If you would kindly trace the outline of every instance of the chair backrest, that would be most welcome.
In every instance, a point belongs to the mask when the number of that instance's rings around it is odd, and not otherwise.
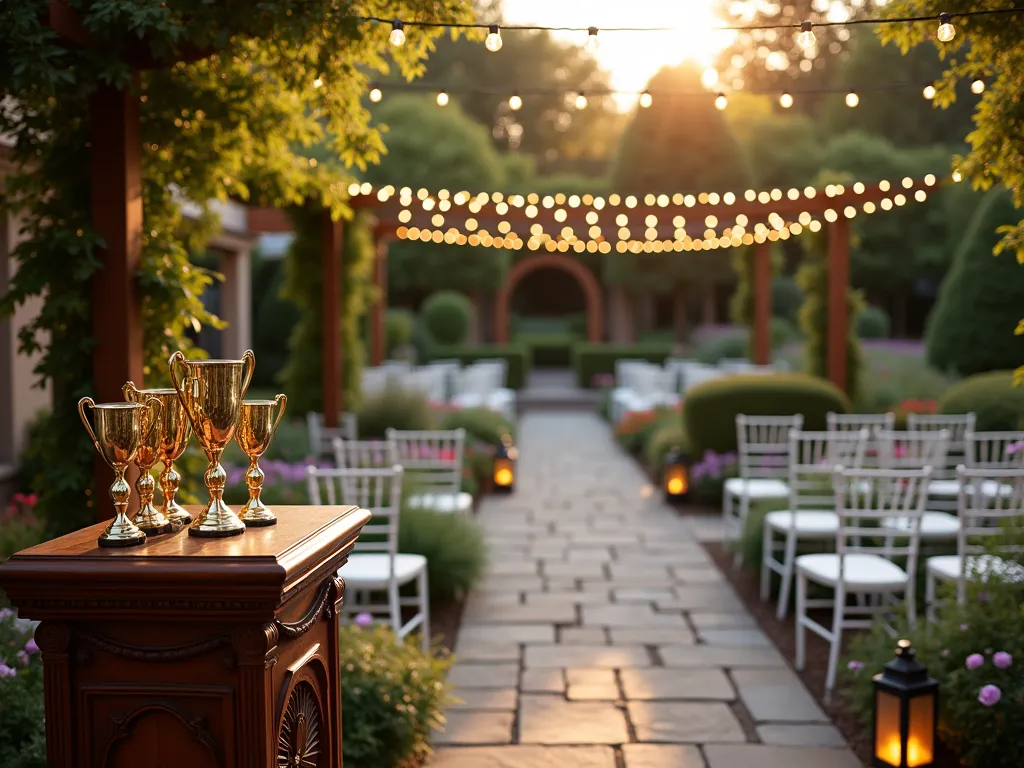
[[[465,429],[454,430],[411,431],[387,429],[386,436],[393,459],[405,469],[408,485],[419,492],[456,493],[460,492],[465,439]]]
[[[971,468],[1024,468],[1024,431],[1005,431],[1003,432],[969,432],[966,437],[965,464]]]
[[[934,468],[945,466],[947,458],[947,446],[949,439],[948,430],[904,431],[896,431],[876,428],[875,435],[878,445],[878,456],[880,468],[893,471],[912,470],[919,470],[926,466]]]
[[[790,448],[789,435],[790,430],[803,428],[803,414],[787,416],[751,416],[740,414],[736,416],[738,455],[740,476],[745,479],[758,478],[768,478],[785,479],[788,475],[787,467]]]
[[[862,466],[868,468],[878,468],[879,464],[878,455],[878,447],[875,433],[876,429],[894,430],[895,424],[895,414],[891,412],[882,414],[840,414],[832,412],[827,412],[827,430],[834,432],[860,431],[865,428],[869,430],[869,437]]]
[[[392,444],[385,440],[342,440],[337,438],[331,443],[337,468],[350,469],[384,468],[399,464]]]
[[[307,467],[307,486],[310,504],[355,505],[371,512],[371,519],[362,529],[354,551],[385,552],[393,556],[397,553],[399,516],[401,506],[403,467],[396,465],[391,467],[348,469]]]
[[[1024,526],[1024,468],[970,468],[959,465],[957,472],[960,488],[958,500],[958,512],[961,522],[958,538],[958,553],[963,559],[969,555],[986,553],[986,541],[998,536],[1006,536],[1006,541],[994,554],[1010,555],[1016,560],[1020,558]],[[966,567],[961,567],[961,574],[967,574]]]
[[[690,367],[683,373],[681,385],[681,393],[685,393],[694,387],[705,382],[725,377],[730,374],[726,371],[709,365],[695,365]]]
[[[945,460],[942,464],[933,464],[936,478],[954,479],[956,467],[966,461],[966,436],[975,429],[976,416],[973,412],[965,414],[916,414],[912,413],[907,415],[907,430],[913,432],[936,432],[944,430],[948,432],[947,449]]]
[[[310,450],[310,454],[316,458],[330,454],[333,449],[333,443],[334,439],[351,440],[356,440],[358,436],[358,419],[355,413],[343,412],[338,419],[339,427],[329,428],[325,426],[323,414],[309,411],[306,416]]]
[[[645,360],[627,359],[617,359],[615,362],[615,383],[616,387],[625,388],[632,388],[632,378],[633,372],[649,367],[651,364]]]
[[[457,360],[434,360],[424,365],[425,368],[438,370],[443,382],[444,394],[445,401],[449,400],[456,393],[456,378],[462,369],[461,363]]]
[[[445,401],[446,395],[444,373],[440,369],[423,367],[408,372],[403,376],[400,386],[404,389],[420,393],[430,401],[440,403]]]
[[[791,429],[789,433],[789,475],[790,507],[791,511],[806,510],[829,510],[834,507],[835,499],[833,484],[834,467],[860,468],[862,463],[869,434],[868,430],[836,432],[807,431]]]
[[[390,373],[388,369],[384,367],[377,367],[373,368],[364,368],[361,374],[360,386],[362,394],[365,396],[372,397],[381,393],[388,387]]]
[[[835,471],[835,501],[839,522],[837,537],[837,551],[840,557],[840,579],[843,574],[845,556],[849,554],[874,554],[889,558],[906,557],[906,572],[911,575],[907,589],[907,599],[912,600],[920,536],[920,526],[928,495],[928,484],[932,474],[930,466],[919,469],[849,469],[838,467]]]

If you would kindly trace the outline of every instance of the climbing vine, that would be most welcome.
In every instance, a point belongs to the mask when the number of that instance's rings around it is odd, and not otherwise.
[[[92,449],[74,411],[78,398],[92,392],[90,278],[99,267],[99,240],[90,222],[89,104],[99,86],[130,88],[140,101],[144,214],[141,270],[137,277],[142,296],[146,385],[166,383],[165,363],[172,349],[189,347],[188,332],[218,321],[203,308],[200,296],[215,276],[190,264],[188,256],[217,226],[205,207],[197,222],[184,219],[181,202],[232,198],[264,205],[298,205],[311,196],[340,214],[344,209],[348,167],[375,162],[384,148],[361,100],[373,71],[386,72],[395,64],[407,78],[418,74],[436,31],[410,29],[406,46],[393,50],[387,43],[388,28],[356,21],[357,16],[375,15],[455,21],[469,19],[470,0],[266,0],[239,13],[234,5],[194,0],[68,0],[67,4],[90,39],[86,45],[67,46],[48,26],[38,0],[5,0],[0,11],[0,134],[15,139],[10,155],[18,170],[6,178],[0,208],[22,215],[21,240],[13,255],[19,267],[0,303],[0,316],[7,316],[32,296],[43,296],[42,312],[19,332],[19,352],[38,352],[37,379],[51,388],[54,409],[31,451],[38,471],[31,482],[40,495],[39,509],[56,533],[93,520],[90,497]],[[134,76],[129,61],[141,48],[148,58],[170,65]],[[324,144],[341,163],[318,163],[308,149]]]
[[[754,337],[755,307],[754,274],[755,249],[751,247],[733,248],[732,262],[737,278],[736,288],[730,300],[730,317],[735,324],[747,326],[750,330],[748,357],[755,360]],[[779,248],[773,245],[770,250],[771,274],[773,278],[778,274],[782,265],[782,255]]]

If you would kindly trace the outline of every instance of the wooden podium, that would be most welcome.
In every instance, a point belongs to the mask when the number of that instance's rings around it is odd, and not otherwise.
[[[102,549],[95,543],[103,525],[93,526],[16,554],[0,568],[0,585],[24,618],[41,620],[35,634],[44,665],[48,765],[57,768],[340,768],[342,762],[337,610],[343,598],[344,582],[337,576],[370,513],[353,506],[276,506],[279,524],[223,539],[198,539],[183,531],[150,538],[145,545],[131,549]]]

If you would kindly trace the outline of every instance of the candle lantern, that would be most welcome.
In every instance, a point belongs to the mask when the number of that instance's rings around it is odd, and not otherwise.
[[[505,434],[498,445],[493,464],[493,484],[495,492],[510,493],[514,490],[515,474],[515,464],[517,457],[517,448],[513,445],[511,435]]]
[[[671,502],[684,501],[688,495],[690,485],[689,478],[689,469],[687,463],[687,457],[679,447],[673,447],[666,456],[663,467],[663,488],[666,501]]]
[[[928,676],[926,667],[915,658],[915,653],[908,640],[899,640],[895,658],[886,665],[884,671],[873,678],[875,697],[874,726],[874,759],[872,764],[877,768],[930,768],[934,765],[938,714],[938,682]]]

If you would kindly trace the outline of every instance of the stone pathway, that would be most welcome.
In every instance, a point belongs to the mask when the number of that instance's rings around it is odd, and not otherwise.
[[[492,554],[489,573],[468,601],[455,652],[457,661],[449,677],[461,702],[449,711],[446,731],[435,736],[434,768],[857,768],[860,764],[796,676],[755,623],[699,544],[701,537],[715,535],[715,521],[679,518],[660,502],[637,467],[614,446],[608,427],[594,414],[545,413],[525,416],[521,422],[519,475],[515,495],[487,498],[479,512]]]

